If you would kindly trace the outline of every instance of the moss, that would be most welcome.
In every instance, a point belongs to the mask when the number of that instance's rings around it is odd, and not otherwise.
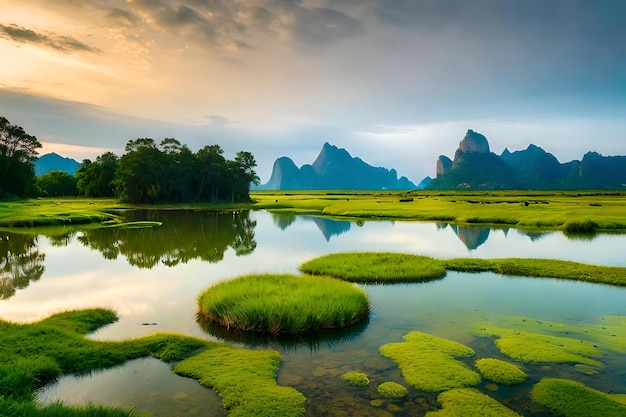
[[[352,253],[337,253],[319,257],[304,263],[300,267],[301,272],[317,275],[327,275],[352,282],[369,283],[421,282],[445,277],[446,272],[443,262],[430,257],[406,254],[379,252],[354,252]]]
[[[372,407],[377,407],[377,408],[382,406],[383,405],[385,401],[381,399],[375,399],[370,401],[370,405],[374,406]]]
[[[500,336],[494,342],[502,353],[517,361],[528,363],[540,363],[544,362],[561,363],[578,363],[585,364],[600,368],[604,366],[595,358],[601,357],[602,353],[592,342],[576,339],[527,332],[513,328],[502,328],[486,323],[478,323],[473,326],[474,333],[480,336]]]
[[[18,410],[9,415],[75,416],[88,415],[117,416],[130,415],[128,411],[115,409],[106,410],[83,408],[52,407],[39,410],[34,403],[33,391],[65,373],[81,374],[123,363],[131,359],[150,356],[169,362],[181,361],[176,372],[187,373],[190,367],[195,369],[193,375],[206,385],[213,386],[232,410],[231,415],[243,415],[253,407],[266,413],[257,415],[301,415],[304,409],[304,397],[294,389],[276,386],[275,381],[276,372],[280,363],[280,354],[274,351],[250,351],[231,347],[212,341],[174,334],[155,334],[145,337],[118,342],[105,342],[88,339],[84,335],[117,319],[112,310],[92,309],[60,313],[33,324],[18,324],[0,320],[0,400],[1,410]],[[259,406],[259,395],[266,406]],[[239,410],[244,410],[244,414],[237,414]]]
[[[525,381],[527,377],[527,374],[515,365],[498,359],[490,358],[482,358],[475,361],[475,366],[484,378],[500,384],[511,385],[520,383]]]
[[[626,415],[626,405],[617,401],[616,397],[588,387],[581,383],[565,379],[545,378],[534,386],[531,392],[531,397],[533,401],[546,407],[561,416],[568,417],[586,417],[590,416],[615,417]]]
[[[342,375],[341,378],[345,380],[350,384],[356,386],[367,386],[370,381],[366,374],[359,372],[351,371]]]
[[[601,371],[597,368],[589,365],[583,364],[576,364],[574,367],[576,371],[582,373],[586,375],[594,375],[599,373]]]
[[[434,411],[430,411],[426,413],[426,417],[456,417],[460,416],[467,417],[521,417],[520,415],[492,398],[472,388],[457,388],[438,394],[437,399],[443,409]]]
[[[408,390],[403,386],[399,384],[394,382],[389,381],[378,385],[377,390],[379,394],[385,398],[392,399],[397,399],[404,398],[408,394]]]
[[[305,334],[313,331],[344,328],[367,318],[369,311],[369,301],[364,291],[354,285],[328,277],[297,276],[286,274],[245,275],[233,280],[219,283],[205,290],[198,298],[200,320],[212,322],[228,329],[273,334]]]
[[[299,416],[304,413],[305,397],[295,389],[277,385],[275,379],[281,360],[279,352],[269,350],[249,351],[226,346],[221,346],[206,350],[179,363],[174,368],[174,373],[196,379],[203,385],[212,388],[222,397],[224,406],[229,412],[229,417],[248,416]]]
[[[405,342],[385,344],[379,348],[381,354],[392,359],[398,364],[405,379],[412,386],[423,391],[436,392],[458,387],[478,385],[481,381],[481,376],[454,358],[474,356],[474,351],[470,348],[454,341],[437,337],[424,333],[413,331],[404,336]]]

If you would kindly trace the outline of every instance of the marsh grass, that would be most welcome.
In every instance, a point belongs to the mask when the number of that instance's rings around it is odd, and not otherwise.
[[[446,270],[443,262],[430,257],[407,254],[380,252],[352,252],[332,254],[313,259],[300,265],[300,270],[305,273],[316,275],[326,275],[353,282],[368,283],[424,282],[445,277]]]
[[[347,252],[327,255],[307,261],[300,266],[301,271],[309,274],[330,276],[353,282],[374,283],[419,282],[445,277],[446,270],[466,272],[485,272],[490,271],[502,275],[553,278],[599,283],[626,287],[626,267],[617,267],[593,265],[561,260],[526,258],[501,258],[491,259],[469,258],[457,258],[441,260],[419,255],[379,252]]]
[[[564,379],[550,378],[544,378],[534,386],[531,392],[531,397],[533,401],[548,408],[560,416],[569,417],[586,417],[591,416],[614,417],[620,417],[626,415],[626,404],[620,403],[621,398],[590,388],[579,382]]]
[[[6,202],[0,204],[0,227],[33,227],[57,225],[79,225],[102,222],[118,218],[113,212],[120,207],[114,199],[58,198],[42,198],[29,200]]]
[[[245,275],[232,280],[219,283],[202,292],[198,298],[199,310],[198,317],[199,321],[211,321],[227,329],[274,334],[299,334],[317,331],[347,327],[367,318],[369,311],[369,301],[364,291],[351,284],[327,277],[296,276],[285,274]]]
[[[66,374],[83,374],[121,364],[131,359],[151,356],[169,363],[179,362],[180,368],[174,368],[175,372],[198,379],[202,384],[216,389],[231,415],[248,415],[249,410],[256,409],[260,416],[281,415],[294,417],[302,414],[305,398],[295,389],[277,386],[275,379],[281,356],[275,351],[249,351],[206,340],[175,334],[155,334],[136,339],[112,342],[105,342],[88,339],[84,335],[118,319],[112,311],[103,309],[90,309],[64,312],[30,324],[19,324],[0,320],[0,415],[27,417],[32,416],[95,416],[110,417],[139,415],[129,410],[97,406],[81,407],[68,407],[58,404],[42,407],[34,403],[34,390]],[[194,371],[190,373],[189,363]]]
[[[353,218],[421,220],[453,222],[457,224],[506,225],[529,231],[544,230],[563,230],[570,234],[615,231],[626,231],[626,192],[538,192],[494,191],[488,192],[436,191],[386,192],[377,191],[332,193],[301,191],[297,192],[255,192],[250,194],[255,201],[253,208],[284,213],[318,215]]]

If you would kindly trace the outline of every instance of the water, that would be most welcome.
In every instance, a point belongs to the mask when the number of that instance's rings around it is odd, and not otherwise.
[[[243,274],[273,272],[296,273],[301,262],[328,253],[347,251],[391,251],[420,254],[441,258],[464,257],[528,257],[551,258],[606,265],[626,266],[625,235],[601,235],[591,239],[569,240],[559,232],[531,235],[512,229],[461,228],[442,224],[411,222],[349,222],[297,216],[277,216],[263,212],[232,214],[173,212],[138,212],[137,218],[163,221],[161,228],[70,232],[52,237],[0,233],[0,317],[19,322],[35,321],[59,311],[76,308],[107,307],[117,311],[121,320],[89,336],[100,341],[142,336],[157,331],[172,331],[215,340],[195,322],[196,295],[211,284]],[[254,341],[279,350],[284,357],[277,382],[295,387],[307,397],[307,415],[387,415],[387,402],[377,409],[369,401],[377,398],[376,385],[389,380],[406,385],[395,363],[377,353],[382,344],[401,341],[403,335],[414,329],[461,342],[475,349],[478,357],[503,357],[488,339],[475,337],[470,330],[474,322],[520,316],[569,324],[599,322],[604,315],[626,315],[626,289],[567,281],[499,276],[491,273],[471,274],[449,272],[445,279],[423,284],[365,287],[373,306],[369,322],[351,333],[324,340],[306,340],[299,343],[280,341]],[[38,393],[42,403],[58,400],[74,404],[93,402],[130,406],[159,415],[180,415],[223,416],[221,402],[214,392],[169,371],[168,366],[154,359],[140,359],[116,368],[79,377],[67,376]],[[574,371],[572,365],[552,365],[548,374],[537,366],[526,366],[531,380],[515,388],[500,387],[493,393],[484,383],[476,387],[525,415],[541,415],[546,411],[528,401],[528,389],[544,375],[568,377],[605,391],[626,393],[626,355],[607,352],[601,360],[608,365],[599,375],[589,376]],[[393,404],[401,408],[394,415],[423,415],[428,406],[436,406],[435,396],[412,389],[408,398]],[[366,372],[372,382],[365,390],[348,387],[339,376],[351,370]]]

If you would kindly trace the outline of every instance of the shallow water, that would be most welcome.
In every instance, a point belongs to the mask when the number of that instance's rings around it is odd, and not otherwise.
[[[213,283],[247,273],[282,272],[297,273],[298,264],[315,256],[342,251],[395,251],[439,257],[529,257],[552,258],[607,265],[626,266],[625,235],[601,235],[591,239],[569,240],[559,232],[529,235],[513,229],[473,229],[415,222],[370,222],[358,223],[297,216],[276,216],[262,212],[220,215],[205,213],[173,212],[142,212],[140,218],[164,221],[160,228],[86,231],[52,238],[41,236],[0,235],[0,265],[11,265],[3,270],[0,298],[0,317],[15,321],[33,321],[63,310],[96,306],[114,308],[121,320],[89,336],[96,339],[111,340],[139,336],[157,331],[173,331],[213,339],[195,321],[197,293]],[[336,339],[309,340],[299,344],[269,341],[268,345],[281,351],[284,360],[278,378],[279,383],[295,387],[307,397],[307,415],[389,415],[391,407],[395,415],[423,415],[428,407],[436,406],[435,396],[411,388],[406,399],[373,407],[369,400],[380,399],[375,386],[390,379],[408,387],[395,363],[377,353],[382,344],[401,341],[403,335],[414,329],[461,342],[475,349],[477,356],[466,361],[470,367],[476,357],[504,357],[488,338],[477,338],[470,333],[472,323],[514,315],[569,324],[599,322],[604,315],[626,315],[626,288],[545,279],[504,277],[490,273],[472,274],[449,272],[444,279],[422,284],[365,287],[373,305],[369,322],[363,327]],[[130,406],[159,415],[225,416],[219,397],[194,381],[176,376],[161,361],[142,359],[86,377],[67,376],[45,388],[38,397],[42,403],[60,399],[68,403],[96,402]],[[574,379],[607,392],[626,392],[626,355],[606,352],[601,359],[607,367],[593,377],[576,372],[571,365],[524,366],[531,378],[524,384],[490,391],[483,382],[477,388],[525,415],[551,415],[529,401],[528,391],[543,376],[560,376]],[[351,369],[367,373],[372,382],[367,388],[353,388],[339,378]]]

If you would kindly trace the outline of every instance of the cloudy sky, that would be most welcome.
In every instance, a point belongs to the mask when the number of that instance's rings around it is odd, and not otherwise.
[[[256,157],[262,182],[268,181],[274,159],[289,155],[297,165],[312,163],[325,141],[332,143],[376,166],[392,167],[415,182],[435,173],[435,161],[440,154],[452,156],[467,128],[485,134],[496,153],[524,149],[532,142],[553,153],[562,162],[580,158],[589,149],[608,155],[626,153],[626,1],[615,0],[0,0],[0,114],[35,136],[45,145],[42,153],[52,151],[81,160],[111,150],[121,155],[126,141],[140,137],[175,137],[195,150],[205,145],[220,144],[229,158],[240,150],[251,151]]]

